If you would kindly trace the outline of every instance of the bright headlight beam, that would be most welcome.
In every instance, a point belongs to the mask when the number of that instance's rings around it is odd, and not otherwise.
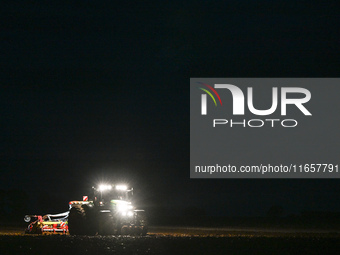
[[[117,185],[116,188],[118,190],[123,190],[123,191],[127,190],[127,186],[125,185]]]
[[[121,212],[126,211],[128,210],[128,206],[124,204],[121,204],[117,206],[118,211],[123,211]]]
[[[99,184],[99,191],[111,190],[112,188],[112,186],[110,185],[101,184],[100,186]]]
[[[124,204],[120,204],[117,206],[117,210],[122,212],[126,212],[125,211],[133,209],[133,206],[132,205]]]

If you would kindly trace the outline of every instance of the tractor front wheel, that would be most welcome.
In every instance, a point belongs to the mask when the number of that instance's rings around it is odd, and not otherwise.
[[[68,219],[68,225],[69,233],[72,235],[85,235],[86,233],[86,231],[85,226],[86,228],[85,210],[80,206],[75,206],[71,208]]]

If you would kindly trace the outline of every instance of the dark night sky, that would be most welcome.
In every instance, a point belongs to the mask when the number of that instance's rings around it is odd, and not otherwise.
[[[58,212],[66,209],[68,200],[80,199],[86,188],[100,181],[114,178],[131,183],[136,189],[142,204],[184,207],[191,205],[205,207],[210,214],[240,215],[262,215],[271,205],[280,204],[289,212],[298,212],[302,210],[339,210],[340,180],[189,180],[189,77],[339,77],[339,12],[331,2],[315,4],[310,1],[289,2],[285,1],[222,1],[155,1],[134,3],[124,2],[99,3],[91,1],[38,4],[34,2],[12,3],[1,7],[1,60],[0,64],[1,84],[0,102],[1,120],[0,132],[1,138],[1,189],[23,189],[30,194],[31,201],[45,193],[66,208],[49,208]]]

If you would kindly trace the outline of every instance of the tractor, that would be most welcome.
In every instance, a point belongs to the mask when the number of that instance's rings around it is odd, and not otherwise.
[[[73,201],[69,202],[70,209],[68,219],[68,230],[71,235],[94,235],[98,233],[100,235],[126,235],[130,234],[143,235],[147,235],[148,227],[145,211],[136,209],[132,204],[131,201],[133,194],[133,189],[129,188],[125,185],[117,185],[104,184],[92,188],[89,196],[84,196],[82,201]]]

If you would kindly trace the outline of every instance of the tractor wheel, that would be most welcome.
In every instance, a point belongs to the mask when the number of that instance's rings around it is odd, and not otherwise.
[[[148,231],[148,227],[146,226],[144,226],[141,234],[142,236],[146,236]]]
[[[147,217],[145,213],[146,212],[140,212],[139,214],[138,212],[137,219],[137,224],[142,227],[141,235],[143,236],[147,235],[148,229],[148,224]]]
[[[84,211],[86,225],[85,223],[85,228],[86,235],[96,235],[97,231],[98,233],[97,226],[97,218],[95,212],[95,210],[91,207],[87,205],[83,205],[82,207]]]
[[[99,233],[101,235],[119,235],[120,233],[120,228],[116,218],[109,213],[104,213],[100,215]]]
[[[68,223],[69,233],[72,235],[86,235],[86,231],[85,226],[86,228],[85,210],[79,205],[75,205],[77,206],[72,207],[69,214],[68,219]]]

